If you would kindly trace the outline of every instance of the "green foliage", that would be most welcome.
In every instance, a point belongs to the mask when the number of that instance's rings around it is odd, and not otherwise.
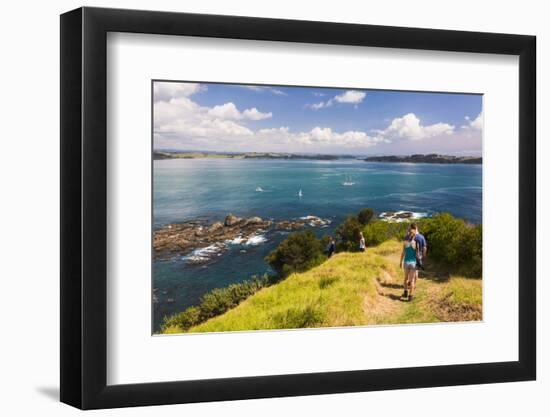
[[[165,317],[161,329],[164,334],[167,330],[176,328],[184,331],[209,319],[215,316],[220,315],[235,307],[241,302],[261,289],[273,283],[274,278],[265,275],[260,278],[254,277],[250,280],[235,284],[232,284],[225,288],[214,289],[203,296],[199,305],[190,307],[183,311],[169,317]]]
[[[360,223],[364,226],[370,223],[374,215],[374,213],[373,209],[369,208],[362,208],[358,214],[357,218]]]
[[[467,276],[473,276],[478,277],[482,275],[482,225],[471,225],[460,219],[454,217],[448,213],[443,213],[437,215],[432,218],[422,220],[419,225],[421,233],[425,236],[428,243],[428,256],[439,264],[448,268],[455,272],[459,272]]]
[[[395,223],[383,221],[373,221],[363,228],[363,233],[367,246],[376,246],[389,239],[395,239],[402,240],[405,235],[408,224],[406,223]]]
[[[162,326],[162,330],[164,334],[168,328],[181,328],[183,331],[191,327],[200,323],[199,317],[200,315],[200,308],[194,306],[188,308],[182,312],[175,314],[170,317],[165,317]]]
[[[430,218],[422,219],[417,222],[420,231],[426,238],[428,245],[428,259],[434,261],[451,272],[456,272],[469,276],[478,277],[482,275],[482,225],[471,225],[447,213],[443,213]],[[363,235],[368,246],[375,246],[390,239],[403,240],[409,223],[405,222],[397,223],[381,221],[372,221],[363,228]]]
[[[324,248],[326,250],[330,242],[330,236],[326,235],[325,235],[321,237],[320,241],[322,248]]]
[[[339,247],[340,250],[349,251],[356,251],[359,249],[359,245],[360,233],[363,227],[356,216],[348,216],[344,222],[337,227],[336,232],[337,235],[340,240]]]
[[[278,272],[283,277],[290,275],[291,273],[305,271],[323,262],[326,258],[323,244],[316,237],[312,231],[309,230],[290,234],[281,244],[265,258],[272,268]]]
[[[213,290],[202,297],[200,304],[165,319],[161,329],[162,333],[178,333],[184,331],[215,331],[233,329],[246,330],[260,328],[301,328],[362,323],[364,312],[364,292],[366,288],[375,293],[377,288],[369,284],[381,268],[387,268],[386,262],[379,256],[386,256],[401,250],[401,244],[395,240],[402,241],[409,223],[373,221],[372,209],[364,209],[356,216],[350,216],[337,228],[336,233],[339,240],[338,249],[346,251],[357,251],[359,244],[359,232],[363,232],[367,246],[376,246],[373,253],[378,255],[341,253],[319,268],[311,269],[328,259],[324,252],[329,240],[328,235],[319,240],[311,230],[292,233],[274,250],[265,259],[279,275],[275,277],[266,275],[224,288]],[[447,213],[443,213],[417,222],[421,233],[425,236],[428,244],[428,260],[450,272],[472,277],[482,277],[482,226],[469,224]],[[478,296],[478,286],[473,287],[465,279],[460,300]],[[417,322],[420,313],[410,310],[411,318],[401,317],[398,322]],[[363,267],[366,259],[369,263],[369,268],[359,270],[355,267],[360,258]],[[309,271],[289,277],[277,285],[270,285],[293,273]],[[236,307],[248,297],[251,301]],[[270,286],[258,294],[258,290]],[[326,304],[325,308],[318,307]]]

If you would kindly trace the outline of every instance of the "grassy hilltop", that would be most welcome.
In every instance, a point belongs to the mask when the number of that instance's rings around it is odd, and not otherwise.
[[[427,270],[421,273],[417,285],[416,298],[411,302],[403,302],[399,300],[402,290],[402,272],[398,265],[402,244],[393,238],[373,247],[369,247],[365,253],[341,252],[317,266],[304,272],[293,272],[280,282],[249,292],[254,293],[225,312],[187,329],[180,327],[177,315],[166,322],[162,333],[235,331],[366,325],[482,320],[482,279],[467,278],[442,272],[433,264],[427,264]]]

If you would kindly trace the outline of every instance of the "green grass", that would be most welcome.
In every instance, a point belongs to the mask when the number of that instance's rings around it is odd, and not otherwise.
[[[442,281],[419,278],[415,298],[411,303],[398,300],[402,290],[402,273],[398,264],[402,243],[392,239],[363,253],[338,253],[322,264],[306,272],[292,274],[279,283],[262,289],[230,310],[189,329],[188,332],[212,332],[283,329],[415,323],[428,323],[445,321],[481,320],[481,280],[451,276]],[[163,333],[182,333],[182,329],[175,326],[165,328]]]

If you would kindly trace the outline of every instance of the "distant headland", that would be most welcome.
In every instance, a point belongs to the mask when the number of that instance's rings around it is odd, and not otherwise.
[[[153,157],[155,160],[168,159],[187,159],[210,158],[214,159],[218,158],[233,159],[279,159],[290,160],[294,159],[325,160],[331,160],[356,158],[355,156],[347,155],[308,154],[279,153],[277,152],[252,152],[234,153],[194,151],[185,152],[179,151],[154,151]]]
[[[369,162],[413,163],[455,164],[482,164],[482,158],[475,156],[458,156],[434,154],[415,154],[406,156],[400,155],[378,156],[369,156],[325,154],[305,154],[274,152],[223,152],[201,151],[171,151],[155,150],[153,153],[153,159],[157,160],[170,159],[199,159],[203,158],[214,159],[263,159],[286,160],[326,160],[352,159],[363,160]]]
[[[384,156],[373,156],[363,159],[368,162],[379,162],[402,163],[423,163],[446,164],[482,164],[482,157],[468,156],[457,156],[433,154],[413,154],[415,155],[403,156],[398,155]]]

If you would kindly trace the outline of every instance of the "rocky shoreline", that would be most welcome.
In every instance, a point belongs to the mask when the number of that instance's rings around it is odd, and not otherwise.
[[[155,232],[153,242],[154,253],[155,259],[164,259],[176,256],[183,256],[191,263],[203,263],[225,250],[232,244],[255,245],[265,241],[264,233],[270,231],[293,231],[307,226],[314,227],[322,227],[330,224],[330,220],[322,219],[316,216],[307,216],[297,219],[280,221],[276,222],[255,216],[246,218],[241,218],[230,214],[225,217],[224,221],[210,222],[199,220],[194,220],[181,223],[170,224]]]

